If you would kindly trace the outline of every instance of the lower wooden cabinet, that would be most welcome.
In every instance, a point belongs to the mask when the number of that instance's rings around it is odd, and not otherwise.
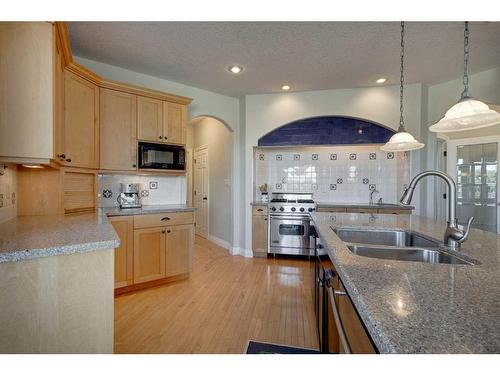
[[[166,256],[166,238],[165,240],[166,228],[150,228],[134,230],[134,259],[133,263],[134,275],[133,279],[135,284],[160,279],[166,277],[166,264],[165,260]]]
[[[192,212],[168,213],[173,225],[154,226],[156,215],[119,216],[111,217],[110,220],[120,239],[121,245],[115,251],[115,288],[120,293],[149,286],[153,283],[162,283],[169,280],[187,277],[192,268],[192,256],[194,244],[194,217]],[[188,224],[175,224],[181,219],[187,220]],[[146,223],[151,223],[150,227],[142,227]],[[187,214],[191,214],[191,221],[187,219]]]
[[[133,220],[133,216],[117,216],[109,219],[120,239],[120,247],[115,249],[115,288],[125,287],[133,284],[133,257],[134,243]]]
[[[252,213],[252,249],[254,257],[266,257],[268,250],[268,222],[267,207],[254,206]]]

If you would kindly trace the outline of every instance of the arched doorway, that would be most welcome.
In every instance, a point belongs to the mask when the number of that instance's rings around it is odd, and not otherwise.
[[[227,249],[231,249],[233,226],[232,193],[233,137],[233,132],[227,124],[220,120],[211,116],[200,116],[191,120],[188,126],[187,139],[188,175],[188,203],[197,208],[196,215],[196,234],[205,238]]]

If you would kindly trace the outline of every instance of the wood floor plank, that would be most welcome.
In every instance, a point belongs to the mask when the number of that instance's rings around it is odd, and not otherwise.
[[[256,258],[251,259],[229,255],[226,250],[196,235],[192,272],[189,279],[153,288],[120,295],[115,298],[115,353],[242,353],[248,340],[254,340],[317,349],[318,344],[312,298],[312,265],[307,259],[270,258],[266,259]]]

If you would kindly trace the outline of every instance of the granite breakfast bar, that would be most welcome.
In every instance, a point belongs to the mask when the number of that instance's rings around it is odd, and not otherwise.
[[[412,215],[355,214],[351,213],[318,213],[310,214],[320,238],[346,289],[379,353],[500,353],[500,237],[496,234],[475,229],[471,230],[470,238],[462,245],[461,253],[479,262],[475,265],[430,264],[426,263],[369,258],[353,254],[333,231],[331,227],[360,227],[410,229],[441,241],[446,223]]]

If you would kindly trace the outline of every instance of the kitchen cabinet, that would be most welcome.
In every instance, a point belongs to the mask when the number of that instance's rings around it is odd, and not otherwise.
[[[186,274],[190,271],[192,263],[192,251],[194,243],[194,224],[187,224],[183,225],[170,226],[166,228],[166,275],[167,277]]]
[[[134,283],[139,283],[161,279],[166,277],[166,241],[165,237],[166,229],[161,227],[156,228],[147,228],[134,230],[134,242],[133,279]]]
[[[67,70],[65,72],[65,93],[64,97],[65,105],[65,114],[64,123],[62,131],[62,154],[57,155],[60,163],[67,166],[98,169],[99,163],[99,88],[91,82]]]
[[[268,223],[267,206],[253,206],[252,223],[252,249],[254,257],[267,257],[268,247]]]
[[[48,163],[54,156],[54,89],[54,59],[54,34],[55,30],[52,24],[47,22],[0,22],[0,160],[8,162],[21,163],[25,162],[40,163]]]
[[[140,140],[157,142],[161,142],[164,140],[163,121],[163,102],[160,100],[141,96],[137,96],[137,138]]]
[[[187,106],[179,104],[167,102],[163,102],[163,130],[164,142],[168,143],[179,144],[185,145],[186,141],[187,113]]]
[[[127,93],[119,91],[106,89],[99,89],[100,105],[99,109],[100,117],[100,169],[124,171],[132,171],[137,169],[137,141],[136,137],[137,119],[137,96]]]
[[[115,274],[114,282],[115,288],[127,286],[133,284],[133,257],[134,243],[133,220],[133,216],[117,216],[109,218],[109,219],[120,239],[120,247],[115,248],[115,260],[114,265],[115,269],[114,276]]]
[[[58,33],[56,33],[55,44],[54,78],[54,135],[53,133],[54,144],[53,157],[56,161],[60,159],[56,156],[64,153],[63,148],[63,141],[62,141],[64,122],[64,70],[65,66],[62,48],[63,48],[61,39]]]

